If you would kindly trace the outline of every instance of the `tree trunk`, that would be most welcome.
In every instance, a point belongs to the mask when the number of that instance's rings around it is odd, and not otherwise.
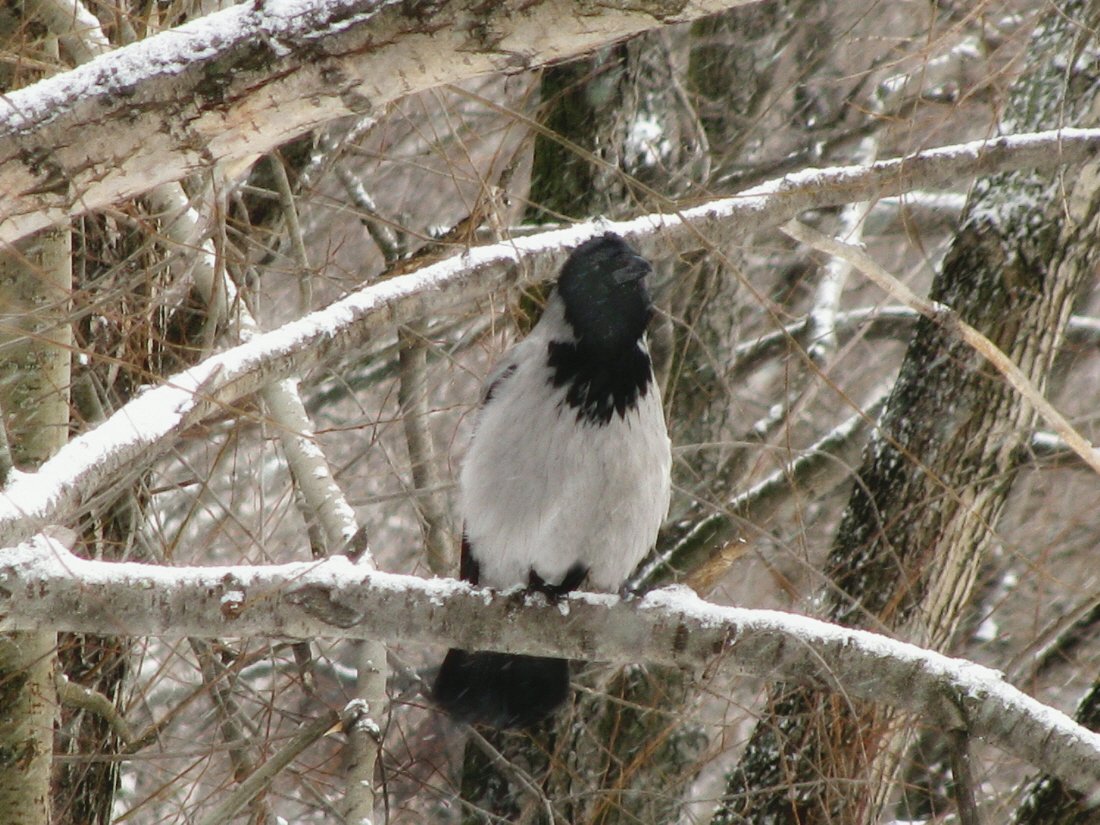
[[[0,256],[0,408],[14,467],[27,470],[37,467],[65,443],[68,435],[71,332],[68,319],[71,282],[71,234],[67,228],[45,231]],[[47,630],[0,636],[0,808],[10,825],[43,825],[50,821],[50,784],[55,716],[57,709],[54,675],[56,660],[56,633]]]
[[[978,567],[990,544],[1034,421],[1034,410],[983,359],[944,327],[923,319],[914,335],[876,437],[869,447],[832,549],[827,572],[833,585],[825,598],[829,618],[849,625],[888,630],[915,643],[941,650],[947,646],[969,599]],[[961,229],[933,285],[930,297],[953,308],[959,316],[985,334],[1042,389],[1074,303],[1097,261],[1097,166],[1092,163],[1060,175],[1012,174],[982,180],[972,194]],[[731,774],[716,822],[858,823],[875,821],[888,792],[910,721],[874,707],[778,685],[738,767]],[[1097,80],[1091,63],[1082,59],[1097,21],[1096,3],[1075,2],[1050,12],[1035,33],[1030,53],[1033,63],[1013,91],[1005,131],[1022,131],[1040,124],[1095,125]]]

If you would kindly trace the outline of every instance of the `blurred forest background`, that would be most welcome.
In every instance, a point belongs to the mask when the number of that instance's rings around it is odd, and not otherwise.
[[[243,171],[200,174],[21,241],[0,262],[0,397],[6,433],[5,468],[33,469],[69,437],[94,427],[145,387],[260,329],[273,329],[356,289],[475,246],[599,217],[615,220],[690,207],[803,169],[860,164],[992,136],[1095,124],[1100,107],[1100,3],[1039,0],[908,2],[769,0],[634,37],[568,62],[431,89],[360,120],[338,121],[284,145]],[[1011,683],[1086,722],[1098,722],[1100,486],[1096,477],[969,346],[867,281],[857,269],[768,226],[740,228],[743,244],[703,238],[689,255],[649,242],[659,314],[650,333],[674,447],[674,502],[653,561],[635,577],[638,590],[679,581],[715,603],[794,611],[875,630],[1001,669]],[[376,822],[688,823],[1095,822],[1100,814],[1014,756],[848,699],[711,669],[701,678],[656,667],[577,666],[575,703],[554,725],[531,736],[469,732],[431,709],[414,674],[437,663],[446,647],[392,646],[373,803]],[[351,642],[292,643],[278,639],[167,640],[132,636],[46,635],[24,666],[64,672],[48,754],[52,823],[328,823],[340,821],[352,734],[319,735],[234,816],[215,806],[326,708],[341,709],[362,690],[363,644]],[[800,220],[866,253],[913,290],[949,304],[1013,358],[1085,438],[1100,439],[1100,299],[1095,288],[1097,179],[1094,167],[961,178],[945,190],[912,179],[905,194],[803,213]],[[428,576],[455,575],[459,526],[452,493],[482,383],[495,358],[530,327],[543,293],[502,289],[379,337],[362,350],[301,375],[298,390],[319,446],[382,570]],[[154,467],[123,473],[84,505],[75,552],[93,558],[174,565],[263,564],[316,558],[339,549],[287,459],[287,423],[264,394],[188,431]],[[0,91],[13,89],[216,9],[217,1],[23,0],[0,9]],[[3,656],[4,703],[19,671]]]

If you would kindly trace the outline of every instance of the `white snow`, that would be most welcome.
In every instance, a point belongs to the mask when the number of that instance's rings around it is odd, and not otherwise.
[[[986,731],[997,731],[996,715],[1007,715],[1045,732],[1041,742],[1076,742],[1076,746],[1100,755],[1100,736],[1076,724],[1064,714],[1028,696],[1005,682],[1002,673],[968,661],[952,658],[866,631],[841,627],[804,616],[773,611],[720,606],[707,603],[682,585],[652,592],[632,605],[621,605],[618,597],[609,594],[577,593],[568,602],[637,612],[641,616],[656,611],[660,626],[683,622],[704,629],[724,629],[727,634],[742,638],[758,634],[787,637],[815,650],[843,648],[871,661],[887,660],[954,688],[955,692],[982,702],[973,711],[983,718]],[[319,561],[259,567],[164,567],[146,564],[97,562],[77,558],[56,540],[41,534],[15,547],[0,551],[0,584],[11,585],[13,577],[23,589],[39,581],[74,577],[89,589],[112,582],[130,587],[171,587],[183,577],[213,588],[231,586],[229,595],[242,596],[260,580],[269,587],[278,582],[332,586],[365,586],[408,595],[410,606],[418,603],[444,604],[450,596],[479,595],[488,602],[505,596],[449,579],[428,579],[366,570],[342,556]]]
[[[145,391],[92,431],[69,442],[35,473],[16,473],[0,493],[0,523],[25,517],[36,521],[53,505],[74,479],[91,469],[101,466],[111,455],[123,453],[130,447],[162,437],[179,424],[187,410],[194,405],[196,393],[213,373],[209,361],[174,377],[156,390]]]
[[[198,19],[100,56],[72,70],[45,79],[23,89],[0,96],[0,131],[16,131],[31,124],[48,122],[51,116],[63,110],[70,101],[94,97],[106,93],[122,96],[131,96],[137,83],[155,74],[173,74],[181,72],[196,61],[215,54],[227,38],[227,32],[238,32],[249,22],[255,23],[251,4],[241,4]]]
[[[334,556],[322,560],[263,566],[186,566],[174,567],[132,562],[105,562],[82,559],[69,551],[62,543],[44,534],[40,534],[14,547],[0,549],[0,564],[19,568],[19,578],[23,583],[64,578],[76,578],[89,588],[111,584],[127,583],[131,586],[170,588],[184,579],[198,580],[216,588],[232,584],[220,600],[222,604],[244,601],[248,588],[277,579],[289,583],[336,587],[367,582],[375,590],[419,595],[434,604],[445,605],[448,599],[459,593],[471,593],[475,590],[467,583],[451,579],[429,579],[381,572],[358,566],[345,556]],[[0,582],[4,581],[7,574],[0,572]]]
[[[625,142],[625,151],[628,157],[640,158],[643,164],[650,166],[656,166],[671,152],[671,144],[663,132],[662,124],[652,115],[636,117],[630,125]]]
[[[372,6],[369,11],[361,11],[363,3],[347,0],[264,0],[259,19],[265,33],[274,38],[291,36],[297,39],[327,36],[354,26],[375,15],[381,8],[399,1],[391,0]],[[361,9],[352,15],[346,11],[355,8]]]
[[[986,643],[995,640],[999,634],[999,624],[994,620],[992,616],[987,616],[981,622],[975,630],[973,635],[976,641]]]
[[[709,604],[683,586],[651,592],[642,600],[640,608],[679,612],[706,627],[730,626],[743,635],[766,631],[796,637],[812,647],[827,643],[860,649],[870,656],[911,664],[938,680],[946,680],[961,687],[973,698],[991,702],[994,707],[1014,708],[1036,720],[1054,735],[1081,741],[1100,755],[1100,735],[1078,725],[1063,713],[1030,697],[1006,682],[1001,672],[966,660],[953,658],[920,647],[866,631],[841,627],[808,617],[775,611],[726,607]]]
[[[0,132],[16,132],[33,124],[42,125],[75,101],[110,95],[126,99],[153,76],[180,74],[199,61],[216,55],[231,42],[266,43],[280,57],[291,51],[281,40],[307,41],[325,37],[361,23],[395,0],[389,0],[363,12],[363,4],[354,0],[268,0],[262,4],[240,3],[199,18],[101,55],[78,67],[0,97]]]
[[[746,236],[758,226],[755,217],[783,205],[783,193],[804,187],[838,183],[863,173],[858,167],[806,170],[761,185],[734,196],[670,215],[652,214],[621,222],[595,221],[477,248],[403,277],[366,287],[335,304],[215,356],[130,403],[99,427],[73,440],[35,474],[19,474],[0,494],[0,544],[21,540],[46,523],[70,521],[80,496],[87,496],[110,477],[110,471],[96,473],[96,465],[113,458],[117,464],[145,465],[168,446],[166,436],[196,402],[182,397],[199,384],[198,377],[211,377],[220,369],[215,383],[219,388],[251,374],[264,374],[275,381],[293,370],[292,357],[308,367],[310,351],[370,317],[381,326],[418,314],[415,301],[400,318],[392,308],[397,302],[432,293],[432,306],[437,311],[470,294],[464,285],[486,289],[508,268],[522,263],[536,275],[548,275],[568,250],[594,235],[611,229],[635,241],[658,243],[662,233],[683,233],[682,224],[704,224],[708,221],[737,222]],[[1100,142],[1100,130],[1066,129],[1058,131],[1005,137],[927,151],[922,157],[977,157],[991,145],[1050,150],[1052,142],[1073,140]],[[233,7],[172,32],[199,42],[212,35],[213,19],[225,14],[241,14],[240,7]],[[20,99],[16,94],[6,97],[5,107]],[[49,106],[48,94],[38,102]],[[81,68],[95,67],[97,60]]]

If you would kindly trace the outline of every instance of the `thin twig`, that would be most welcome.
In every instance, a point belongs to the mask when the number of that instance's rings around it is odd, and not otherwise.
[[[552,801],[542,790],[534,779],[520,767],[508,759],[474,727],[469,725],[464,725],[467,731],[468,736],[487,757],[495,768],[511,776],[529,794],[541,805],[549,822],[557,823],[566,821],[555,808]]]
[[[960,825],[982,825],[982,821],[976,800],[975,783],[970,752],[970,734],[964,730],[953,730],[948,732],[948,744],[950,755],[954,794]]]
[[[221,677],[225,668],[217,663],[210,644],[205,640],[192,637],[188,641],[198,660],[204,684],[208,687],[211,698],[221,717],[221,731],[223,739],[227,742],[241,743],[230,749],[230,758],[234,768],[234,774],[238,780],[255,770],[255,761],[247,746],[254,733],[233,693],[232,686],[227,679]]]
[[[1060,611],[1022,650],[1018,652],[1004,669],[1007,677],[1018,683],[1033,684],[1052,664],[1069,660],[1075,647],[1083,642],[1094,638],[1096,625],[1100,622],[1100,593],[1089,594],[1075,604]]]
[[[836,321],[844,288],[852,269],[851,263],[834,255],[826,263],[816,288],[811,311],[808,320],[808,339],[807,354],[817,365],[822,365],[836,352],[838,345]],[[837,234],[853,244],[861,244],[865,220],[873,205],[868,200],[845,205],[841,211]],[[877,152],[877,138],[870,136],[862,140],[854,158],[857,163],[871,163]]]
[[[883,402],[880,397],[822,437],[787,465],[733,499],[720,511],[700,520],[669,549],[643,567],[629,582],[627,588],[631,592],[644,592],[673,580],[682,571],[690,571],[689,586],[701,593],[706,593],[743,551],[741,546],[732,542],[739,524],[764,522],[792,498],[795,492],[811,485],[818,491],[830,489],[849,477],[863,439]]]
[[[361,221],[367,229],[368,233],[381,252],[387,268],[393,265],[402,255],[402,244],[390,225],[379,215],[376,204],[364,187],[360,179],[343,164],[337,164],[336,173],[350,199],[361,212]]]
[[[446,514],[445,497],[442,491],[442,481],[434,452],[431,432],[429,426],[429,408],[427,370],[427,348],[424,340],[425,326],[421,321],[398,330],[400,349],[399,355],[400,375],[398,398],[410,461],[413,486],[418,493],[413,500],[419,519],[427,551],[429,569],[436,575],[448,575],[454,568],[452,561],[453,554]]]
[[[270,155],[267,160],[275,180],[287,231],[297,260],[300,307],[303,314],[312,307],[312,273],[301,227],[294,195],[285,166],[280,155],[276,152]]]
[[[737,345],[731,354],[731,373],[735,376],[742,375],[755,368],[763,361],[784,351],[792,341],[804,347],[809,346],[811,319],[807,316],[795,322]],[[837,314],[834,320],[834,327],[838,335],[846,335],[867,326],[863,333],[869,337],[895,337],[905,333],[920,316],[915,311],[903,306],[860,308]]]
[[[942,328],[954,332],[999,371],[1012,387],[1023,396],[1077,455],[1096,472],[1100,475],[1100,453],[1045,398],[1023,371],[983,334],[961,319],[950,306],[920,297],[861,250],[831,238],[798,221],[789,221],[782,230],[793,238],[825,253],[847,259],[861,272],[890,294]]]
[[[838,347],[837,320],[843,292],[852,268],[848,262],[834,256],[824,266],[818,279],[810,311],[805,321],[804,342],[807,365],[819,374]],[[798,404],[807,398],[813,372],[799,370],[786,382],[782,400],[771,407],[766,415],[752,425],[749,432],[755,439],[764,440],[786,425]],[[863,236],[863,224],[872,204],[868,201],[858,201],[844,205],[840,213],[838,234],[858,244]],[[862,140],[856,154],[857,163],[869,164],[873,161],[877,148],[877,140],[869,135]]]
[[[112,701],[99,691],[92,690],[69,679],[67,675],[58,671],[55,675],[55,682],[58,698],[62,705],[87,711],[97,715],[106,722],[116,736],[126,745],[130,745],[134,740],[134,733],[129,724]]]
[[[7,484],[15,467],[10,448],[6,425],[7,418],[0,409],[0,486]]]
[[[305,750],[333,727],[340,718],[335,711],[327,711],[303,729],[272,757],[257,768],[230,793],[201,821],[200,825],[222,825],[227,822],[256,796],[269,786],[275,777]]]
[[[453,569],[450,535],[446,514],[446,502],[430,429],[427,369],[426,321],[418,320],[398,328],[398,359],[399,369],[398,402],[409,455],[413,487],[417,494],[413,498],[426,548],[429,568],[435,575],[448,575]],[[393,267],[401,260],[405,244],[389,224],[379,216],[376,204],[358,177],[341,163],[335,170],[348,196],[362,213],[362,221],[382,254],[387,268]]]
[[[913,325],[921,316],[919,312],[904,305],[889,305],[878,307],[862,307],[838,313],[833,321],[838,335],[849,335],[857,332],[869,339],[893,338],[900,339],[909,333]],[[780,353],[793,341],[803,346],[809,345],[810,320],[807,316],[783,327],[737,345],[731,355],[731,374],[741,375],[756,367],[763,361]],[[1066,344],[1079,346],[1097,346],[1100,342],[1100,319],[1088,316],[1072,316],[1069,321],[1066,334]]]
[[[876,202],[867,216],[866,230],[869,235],[877,236],[899,231],[920,234],[930,231],[952,231],[956,229],[966,201],[966,194],[949,192],[941,193],[915,190],[904,195],[883,198]]]

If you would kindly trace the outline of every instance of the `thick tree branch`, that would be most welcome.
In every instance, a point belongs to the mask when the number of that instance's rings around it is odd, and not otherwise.
[[[236,5],[120,49],[0,100],[0,241],[10,241],[77,214],[125,199],[214,164],[247,164],[266,151],[336,117],[378,111],[401,96],[497,71],[517,71],[581,53],[645,30],[725,10],[748,0],[639,0],[625,5],[567,0],[491,3],[456,0],[425,4],[371,0],[270,0]]]
[[[354,0],[292,4],[273,1],[266,5],[240,4],[101,56],[75,69],[0,98],[0,243],[9,242],[82,213],[120,201],[214,164],[247,164],[266,151],[338,116],[376,111],[403,95],[497,71],[515,71],[570,56],[666,23],[692,19],[741,4],[742,0],[696,0],[674,3],[644,0],[622,7],[556,0],[486,5],[465,0],[434,4],[427,15],[415,4]],[[1096,151],[1097,137],[1084,138],[1067,132],[1043,148],[1016,144],[1014,137],[994,141],[984,151],[983,166],[969,174],[994,172],[1004,151],[1034,168],[1081,160]],[[896,185],[827,202],[843,203],[959,182],[958,171],[921,178],[926,170],[919,164],[895,168]]]
[[[578,593],[556,606],[525,604],[524,594],[500,594],[444,579],[429,580],[362,569],[341,556],[318,562],[259,567],[170,568],[144,564],[95,562],[77,558],[55,540],[40,536],[6,552],[0,561],[0,632],[39,628],[106,634],[133,632],[167,636],[275,635],[302,638],[339,637],[460,646],[624,663],[640,661],[697,669],[727,658],[740,672],[836,691],[918,713],[931,724],[981,737],[1044,768],[1085,793],[1100,785],[1100,736],[1006,684],[998,672],[864,631],[844,628],[793,614],[713,606],[683,588],[656,591],[639,600],[625,602],[609,595]]]
[[[71,441],[34,475],[18,474],[0,493],[0,546],[22,541],[49,524],[69,521],[103,483],[140,470],[166,450],[184,430],[276,380],[298,374],[337,355],[358,349],[379,333],[388,334],[394,327],[453,307],[496,288],[549,278],[560,268],[569,249],[596,233],[611,229],[621,233],[651,257],[666,257],[670,251],[741,242],[757,231],[780,225],[804,210],[900,193],[914,186],[957,185],[959,180],[976,174],[1015,168],[1049,168],[1100,152],[1100,130],[1069,129],[951,146],[866,166],[804,171],[783,177],[730,198],[715,201],[672,215],[649,215],[618,223],[588,223],[477,248],[395,279],[363,288],[330,306],[210,358],[130,402],[98,428]]]

